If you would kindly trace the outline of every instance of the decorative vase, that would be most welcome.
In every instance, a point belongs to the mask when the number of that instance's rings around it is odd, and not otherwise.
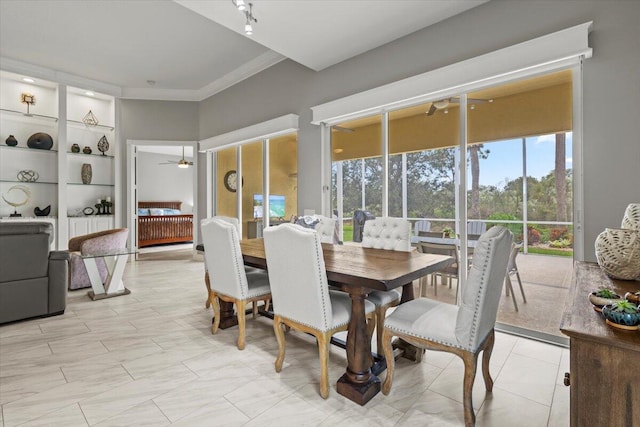
[[[593,305],[594,310],[601,312],[603,306],[612,304],[623,299],[617,294],[612,298],[606,298],[597,296],[595,291],[589,294],[589,300]]]
[[[92,152],[92,150],[89,146],[85,146],[82,151],[83,151],[84,154],[91,154]]]
[[[605,305],[602,309],[602,314],[606,319],[606,323],[611,326],[621,329],[628,330],[638,330],[640,323],[640,313],[637,311],[634,313],[615,311],[611,305]]]
[[[32,135],[28,138],[27,145],[30,148],[37,149],[50,150],[53,145],[53,138],[47,133],[40,132]]]
[[[73,143],[71,147],[71,152],[74,153],[78,153],[80,152],[80,148],[78,144],[77,143]]]
[[[37,216],[48,216],[50,213],[51,209],[51,205],[49,205],[43,209],[38,208],[40,207],[35,207],[34,210],[34,214]]]
[[[596,238],[595,247],[595,252],[598,263],[604,272],[609,276],[615,279],[632,280],[640,278],[640,230],[626,229],[611,229],[607,228]]]
[[[631,229],[640,230],[640,203],[632,203],[627,206],[623,219],[622,223],[621,228],[627,229]]]
[[[90,184],[92,179],[92,168],[91,164],[83,163],[81,169],[81,173],[82,183],[85,184]]]
[[[11,146],[16,146],[18,143],[17,139],[12,135],[8,135],[10,136],[5,140],[6,144],[6,145]]]
[[[109,148],[109,143],[106,137],[106,135],[102,135],[104,136],[100,138],[97,145],[98,150],[103,154],[101,155],[105,155],[105,153]]]

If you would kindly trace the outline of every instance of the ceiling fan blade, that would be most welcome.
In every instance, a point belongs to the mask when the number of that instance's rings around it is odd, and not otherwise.
[[[430,116],[434,114],[437,110],[437,108],[434,103],[432,103],[430,108],[427,113],[427,116]]]

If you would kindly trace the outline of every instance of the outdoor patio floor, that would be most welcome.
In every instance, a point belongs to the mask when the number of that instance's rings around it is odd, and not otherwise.
[[[516,276],[512,275],[512,284],[514,289],[519,311],[515,310],[512,298],[503,291],[498,314],[497,321],[504,324],[566,338],[559,330],[564,304],[571,281],[573,258],[565,257],[520,253],[517,258],[516,262],[520,273],[527,302],[524,303],[518,284]],[[426,297],[454,304],[457,282],[454,278],[451,288],[438,282],[437,296],[435,296],[433,286],[427,285]]]

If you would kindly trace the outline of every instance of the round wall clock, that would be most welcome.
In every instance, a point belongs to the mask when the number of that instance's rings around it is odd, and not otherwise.
[[[232,192],[236,192],[237,190],[237,172],[234,170],[229,170],[225,175],[223,180],[225,188],[229,191]]]

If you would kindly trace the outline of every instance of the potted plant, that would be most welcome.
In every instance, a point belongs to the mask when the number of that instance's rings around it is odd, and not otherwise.
[[[640,305],[640,290],[636,290],[635,292],[627,292],[625,295],[625,299],[628,301],[633,303],[637,305]]]
[[[602,309],[602,313],[606,319],[606,323],[610,326],[625,330],[638,330],[640,323],[640,310],[637,305],[625,300],[621,300],[612,304],[605,305]]]
[[[589,294],[589,301],[593,304],[595,311],[601,312],[602,307],[609,304],[622,300],[621,296],[617,294],[610,288],[603,287]]]
[[[448,238],[453,238],[455,237],[455,233],[453,229],[449,227],[444,227],[443,230],[443,237]]]

